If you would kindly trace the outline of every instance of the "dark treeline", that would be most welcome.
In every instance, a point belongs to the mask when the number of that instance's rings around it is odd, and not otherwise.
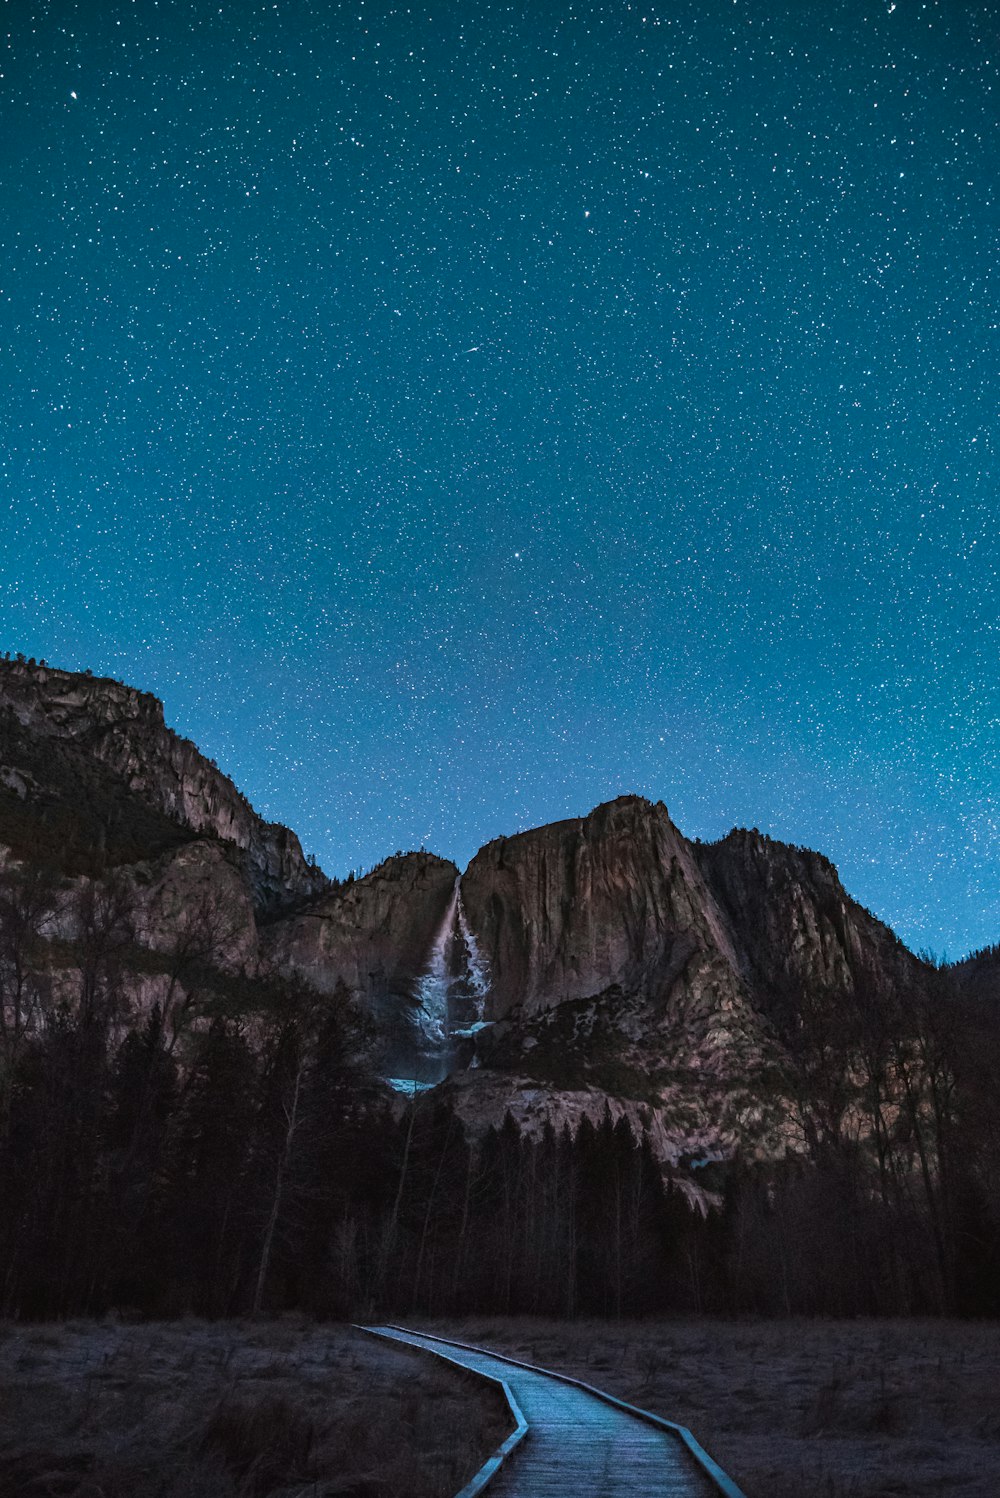
[[[161,1013],[153,1011],[143,1028],[114,1043],[92,1016],[65,1016],[23,1046],[9,1093],[0,1169],[3,1209],[0,1225],[0,1315],[36,1318],[100,1313],[112,1307],[142,1314],[223,1316],[300,1307],[320,1315],[488,1310],[619,1315],[663,1308],[677,1298],[668,1267],[692,1214],[664,1186],[648,1145],[611,1119],[529,1142],[510,1120],[472,1147],[454,1109],[427,1096],[392,1106],[359,1079],[349,1053],[347,1010],[331,1006],[320,1021],[303,1015],[303,994],[277,984],[271,996],[284,1008],[282,1017],[257,1018],[252,1045],[241,1023],[218,1016],[188,1038],[183,1069],[171,1052]]]
[[[141,1020],[130,1014],[138,955],[127,900],[117,886],[85,886],[74,895],[71,941],[51,936],[52,887],[27,876],[0,890],[0,1315],[42,1318],[122,1309],[136,1314],[221,1316],[299,1308],[321,1315],[508,1313],[633,1315],[674,1310],[852,1315],[1000,1311],[1000,1124],[994,1081],[1000,1058],[943,987],[904,1047],[886,1026],[804,1031],[796,1059],[806,1151],[779,1163],[732,1162],[689,1171],[684,1188],[664,1181],[647,1141],[610,1117],[528,1139],[510,1119],[472,1142],[452,1106],[432,1094],[390,1103],[366,1071],[364,1038],[347,992],[323,999],[299,982],[226,979],[210,962],[220,932],[211,920],[189,926],[156,959],[159,1000]]]

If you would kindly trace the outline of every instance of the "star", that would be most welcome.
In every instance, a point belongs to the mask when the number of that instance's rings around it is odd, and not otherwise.
[[[125,679],[166,699],[167,720],[210,752],[263,812],[292,826],[332,875],[422,841],[460,862],[510,828],[580,814],[625,789],[665,800],[685,832],[710,840],[740,822],[832,856],[849,890],[915,946],[957,953],[998,940],[995,722],[996,458],[984,421],[995,381],[991,130],[995,63],[978,29],[887,0],[871,25],[832,28],[823,7],[675,7],[660,26],[628,6],[541,7],[530,25],[501,0],[468,9],[460,47],[401,8],[256,5],[252,28],[230,7],[144,6],[110,43],[102,7],[11,6],[4,97],[41,131],[4,151],[0,284],[16,338],[0,347],[4,402],[3,486],[19,499],[0,535],[0,625],[5,648]],[[70,75],[89,80],[88,130],[52,106]]]

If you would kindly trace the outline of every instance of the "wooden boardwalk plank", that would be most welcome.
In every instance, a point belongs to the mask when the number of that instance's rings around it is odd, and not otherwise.
[[[680,1438],[579,1388],[553,1378],[540,1370],[529,1370],[477,1350],[392,1327],[374,1327],[368,1329],[448,1358],[508,1385],[529,1426],[528,1434],[488,1484],[489,1498],[612,1498],[719,1498],[719,1488],[710,1480]]]

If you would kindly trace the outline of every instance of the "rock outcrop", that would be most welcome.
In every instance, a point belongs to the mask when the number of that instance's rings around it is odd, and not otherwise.
[[[531,1017],[569,1001],[587,998],[617,985],[628,993],[641,992],[665,1006],[677,985],[690,997],[720,1006],[738,999],[737,958],[728,932],[687,840],[675,828],[662,804],[624,796],[597,808],[587,817],[559,822],[487,844],[474,858],[461,882],[468,919],[488,960],[491,974],[490,1014],[492,1018]]]
[[[20,662],[0,661],[0,760],[13,793],[26,800],[39,780],[31,765],[18,765],[18,744],[23,759],[25,740],[62,755],[62,778],[72,780],[71,757],[103,767],[118,779],[129,797],[189,834],[214,836],[239,849],[258,907],[268,909],[319,894],[328,884],[323,873],[306,862],[298,838],[287,827],[263,821],[231,781],[189,741],[165,726],[162,703],[151,695],[112,680]]]
[[[483,1073],[462,1078],[457,1094],[464,1117],[483,1112],[493,1124],[509,1109],[528,1129],[619,1104],[646,1123],[662,1157],[727,1154],[735,1148],[772,1154],[802,1143],[795,1106],[797,1058],[830,1027],[835,1030],[867,1005],[917,992],[923,966],[887,928],[848,896],[828,859],[742,830],[712,845],[691,844],[673,825],[663,805],[625,796],[585,816],[492,842],[474,858],[461,882],[465,907],[493,979],[487,1012],[496,1023],[479,1044]]]
[[[424,852],[392,856],[363,878],[345,883],[296,914],[275,921],[263,929],[265,958],[280,972],[298,974],[323,993],[333,993],[341,985],[354,996],[374,1028],[376,1053],[381,1070],[394,1078],[436,1082],[447,1071],[451,1058],[444,1015],[432,1013],[423,999],[422,986],[436,938],[451,907],[458,871],[453,863]]]
[[[921,965],[892,932],[847,894],[832,863],[819,853],[778,842],[754,830],[736,829],[716,843],[695,846],[695,855],[732,935],[732,940],[759,1006],[771,1013],[775,996],[793,996],[807,989],[815,995],[854,994],[862,984],[888,991],[907,979]]]
[[[774,1145],[781,1127],[773,1088],[764,1084],[780,1067],[780,1049],[752,1006],[734,936],[704,877],[691,844],[677,831],[663,804],[625,796],[582,817],[497,840],[479,851],[461,880],[465,909],[492,978],[486,1013],[494,1023],[478,1044],[482,1071],[462,1079],[458,1095],[463,1116],[472,1117],[480,1099],[489,1123],[508,1110],[530,1129],[547,1120],[559,1127],[614,1103],[650,1130],[663,1158],[732,1148],[736,1139],[752,1133]]]
[[[772,1155],[798,1143],[794,1101],[801,1093],[812,1024],[820,1046],[890,997],[896,1024],[926,971],[886,927],[847,895],[832,864],[819,855],[740,829],[711,845],[693,844],[674,826],[663,804],[625,796],[578,817],[496,840],[479,851],[462,877],[453,863],[425,852],[396,855],[362,878],[334,885],[306,862],[294,833],[263,821],[218,767],[166,727],[158,700],[113,681],[17,662],[0,662],[0,846],[13,860],[47,862],[69,882],[104,879],[110,869],[129,886],[134,929],[145,954],[136,979],[159,1004],[172,953],[202,941],[219,969],[250,981],[262,975],[299,975],[325,995],[346,989],[367,1017],[382,1073],[431,1085],[452,1072],[451,1092],[469,1125],[499,1124],[507,1110],[528,1130],[598,1117],[605,1107],[648,1130],[662,1159],[717,1158],[738,1149]],[[956,984],[977,996],[997,989],[994,951],[956,973]],[[852,1068],[847,1040],[839,1063],[846,1077]]]
[[[429,853],[409,853],[392,856],[364,877],[344,883],[300,911],[265,926],[264,939],[267,956],[279,970],[299,973],[322,992],[332,993],[341,982],[366,1005],[397,999],[412,1001],[416,983],[426,967],[434,937],[448,908],[458,871],[453,863]]]
[[[254,972],[258,967],[259,939],[253,903],[238,861],[226,847],[213,841],[196,840],[152,863],[133,866],[126,871],[132,919],[139,943],[154,953],[200,959],[226,971]]]

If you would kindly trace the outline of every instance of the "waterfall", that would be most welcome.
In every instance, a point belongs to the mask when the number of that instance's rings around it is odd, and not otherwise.
[[[471,1039],[486,1026],[485,1009],[490,986],[489,969],[467,917],[461,895],[460,875],[455,882],[447,909],[435,935],[425,972],[417,980],[415,995],[419,1005],[417,1021],[424,1044],[436,1055],[445,1072],[454,1061],[453,1042]]]
[[[484,1024],[485,1004],[490,985],[488,964],[480,951],[476,938],[469,925],[460,891],[461,877],[456,884],[458,895],[456,911],[458,929],[467,953],[467,969],[469,984],[475,997],[476,1009],[476,1020],[479,1025]]]
[[[449,904],[433,942],[426,972],[417,980],[416,995],[420,1008],[418,1023],[426,1039],[433,1048],[443,1048],[447,1045],[449,1016],[448,1000],[450,983],[449,964],[450,949],[453,941],[460,895],[457,879]]]

